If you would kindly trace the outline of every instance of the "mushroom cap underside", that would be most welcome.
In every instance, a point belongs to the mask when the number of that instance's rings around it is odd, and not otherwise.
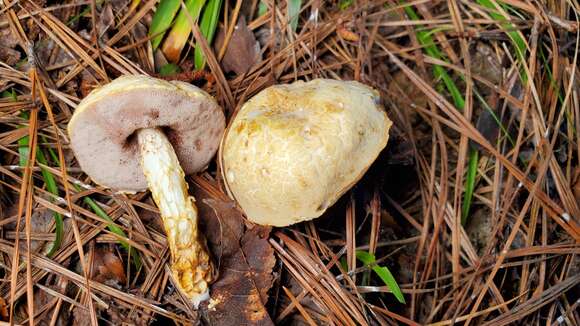
[[[222,141],[221,158],[222,171],[229,195],[237,201],[251,221],[264,225],[285,226],[318,217],[355,183],[359,180],[386,145],[389,137],[388,131],[392,123],[379,103],[379,93],[369,87],[354,81],[340,81],[324,79],[318,79],[308,82],[296,82],[292,84],[272,86],[257,94],[241,108],[228,128]]]
[[[161,128],[169,139],[186,174],[194,173],[203,169],[209,162],[217,150],[225,125],[225,118],[221,109],[215,100],[203,90],[184,82],[159,80],[145,75],[119,77],[108,84],[91,92],[78,106],[68,126],[71,147],[82,169],[98,184],[121,191],[141,191],[147,189],[147,183],[139,162],[140,156],[135,131],[142,128]]]

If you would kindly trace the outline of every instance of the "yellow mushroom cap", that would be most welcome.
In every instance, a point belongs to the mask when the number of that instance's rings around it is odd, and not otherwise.
[[[285,226],[319,217],[331,206],[354,184],[359,180],[386,145],[389,137],[388,132],[392,123],[379,103],[379,94],[371,88],[356,81],[342,81],[323,79],[318,79],[308,82],[301,81],[286,85],[276,85],[263,90],[242,106],[227,130],[221,145],[221,162],[223,175],[229,195],[237,201],[250,220],[261,225]]]

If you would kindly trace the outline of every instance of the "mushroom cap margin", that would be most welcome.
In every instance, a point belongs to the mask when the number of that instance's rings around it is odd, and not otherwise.
[[[211,96],[202,90],[190,84],[178,81],[169,82],[144,75],[131,75],[121,77],[93,91],[79,103],[68,125],[68,132],[72,149],[81,167],[91,178],[97,184],[123,192],[135,192],[147,189],[147,183],[140,166],[138,148],[134,133],[138,128],[163,128],[172,143],[182,167],[186,174],[194,173],[205,168],[217,150],[221,136],[225,128],[225,118],[221,108]]]

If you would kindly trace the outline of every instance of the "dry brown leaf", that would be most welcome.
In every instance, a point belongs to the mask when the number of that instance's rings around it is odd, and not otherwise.
[[[33,301],[34,311],[36,316],[35,319],[35,324],[44,325],[48,325],[51,315],[45,311],[41,312],[42,307],[50,303],[55,298],[44,291],[38,288],[34,289]],[[25,320],[28,320],[29,312],[26,302],[21,302],[16,305],[14,318],[17,325],[24,325]]]
[[[80,93],[83,98],[85,97],[93,90],[98,86],[98,82],[97,82],[92,74],[88,71],[83,71],[80,75],[80,80],[78,89]]]
[[[21,55],[19,51],[15,50],[15,48],[18,44],[18,38],[12,32],[10,28],[6,27],[7,28],[0,28],[0,61],[4,62],[11,66],[15,65],[20,59]],[[1,22],[5,20],[0,20]]]
[[[260,46],[251,30],[247,26],[245,18],[241,15],[228,44],[224,56],[221,62],[221,64],[225,72],[233,72],[237,75],[242,75],[249,71],[252,66],[260,60]],[[226,32],[224,28],[221,27],[216,37],[215,48],[216,53],[220,53],[219,52],[224,43]]]
[[[80,309],[76,307],[73,309],[72,316],[71,325],[74,326],[89,326],[90,324],[90,316],[86,310],[84,310]]]
[[[500,104],[498,95],[495,91],[491,91],[488,87],[482,87],[478,88],[485,97],[487,104],[491,111],[476,102],[477,104],[475,113],[477,117],[476,128],[491,144],[495,144],[499,135],[500,128],[496,119],[500,119],[501,115],[498,108]],[[471,68],[471,72],[475,75],[482,77],[495,85],[500,85],[503,83],[502,66],[501,59],[494,53],[493,48],[482,42],[478,42],[475,47],[475,50],[472,56]],[[470,145],[474,148],[479,150],[482,147],[470,140]]]
[[[501,113],[497,111],[498,99],[497,95],[495,93],[487,97],[486,101],[493,111],[485,108],[480,108],[476,123],[476,127],[479,132],[485,137],[490,144],[496,144],[500,131],[500,127],[497,120],[501,118]],[[470,140],[470,145],[479,150],[483,148],[480,145]]]
[[[114,24],[114,16],[111,4],[106,4],[102,9],[99,14],[98,21],[97,19],[96,25],[97,33],[99,38],[106,42],[108,39],[106,33]]]
[[[489,240],[493,226],[493,222],[491,219],[492,214],[488,207],[481,206],[476,209],[471,213],[466,226],[466,231],[471,242],[479,253],[481,254]]]
[[[20,52],[11,48],[3,46],[0,46],[0,61],[2,61],[11,66],[14,66],[20,59]]]
[[[502,82],[502,65],[501,61],[494,52],[492,47],[482,42],[478,42],[472,55],[471,60],[471,66],[470,66],[472,74],[480,76],[485,79],[494,84],[497,85]]]
[[[6,302],[4,299],[5,298],[0,297],[0,320],[5,321],[7,321],[9,316],[7,307]]]
[[[388,92],[389,98],[397,107],[404,108],[414,105],[423,108],[427,106],[428,100],[424,93],[411,82],[401,70],[392,75],[392,79],[388,86]],[[409,114],[409,122],[414,126],[420,123],[419,116],[415,110],[407,110]]]
[[[195,195],[200,212],[200,216],[206,226],[205,234],[219,272],[219,276],[216,282],[211,285],[211,299],[202,306],[203,311],[212,325],[269,325],[273,324],[264,305],[268,298],[268,292],[273,282],[272,269],[275,263],[273,250],[268,241],[269,227],[256,226],[246,227],[242,212],[219,190],[215,184],[210,184],[212,196],[208,191],[195,187]],[[221,195],[216,196],[216,192]]]
[[[32,220],[31,231],[34,233],[51,233],[54,217],[53,212],[47,209],[39,208],[32,213],[31,222]],[[31,250],[36,251],[43,247],[45,251],[50,250],[50,242],[41,241],[37,241],[31,240]]]
[[[126,283],[126,277],[122,260],[112,251],[110,247],[97,247],[95,250],[91,272],[91,278],[99,282],[109,285],[118,287],[120,285]]]

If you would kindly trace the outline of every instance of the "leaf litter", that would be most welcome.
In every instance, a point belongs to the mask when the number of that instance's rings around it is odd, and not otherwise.
[[[218,187],[216,183],[197,176],[193,181],[196,185],[194,193],[199,209],[202,221],[205,225],[205,232],[210,250],[214,255],[215,262],[218,267],[219,278],[210,286],[211,294],[211,299],[201,306],[211,324],[233,325],[237,324],[258,325],[273,325],[265,306],[268,300],[268,292],[272,285],[274,279],[272,272],[275,262],[274,252],[268,241],[270,228],[256,225],[251,225],[245,220],[241,211]]]
[[[65,126],[78,101],[95,87],[119,75],[144,72],[155,75],[169,62],[160,50],[154,51],[147,35],[158,1],[95,1],[96,20],[90,2],[11,1],[11,7],[0,4],[0,90],[17,93],[17,99],[0,98],[0,276],[0,318],[26,324],[31,302],[36,322],[87,324],[97,319],[105,323],[149,324],[153,323],[254,324],[457,324],[558,323],[561,319],[577,325],[577,298],[570,289],[577,288],[580,190],[578,120],[577,11],[569,2],[537,4],[531,1],[423,2],[319,2],[294,1],[292,8],[272,6],[271,1],[228,2],[214,0],[207,27],[218,25],[228,39],[223,55],[216,41],[203,44],[195,31],[171,61],[177,62],[163,78],[184,80],[205,88],[231,113],[248,98],[268,85],[321,77],[355,79],[376,86],[395,125],[388,148],[355,188],[318,220],[274,231],[249,224],[211,176],[217,172],[213,161],[205,175],[195,178],[189,190],[198,196],[201,218],[221,277],[212,286],[212,299],[196,313],[176,294],[166,271],[167,255],[163,231],[156,224],[156,210],[148,194],[120,195],[94,185],[80,170],[67,147]],[[18,166],[18,140],[28,132],[18,114],[38,109],[38,120],[34,128],[45,139],[40,147],[65,151],[66,176],[52,157],[45,166],[57,181],[60,197],[68,187],[73,200],[49,197],[42,181],[42,170],[36,162],[31,166],[32,184],[22,178],[26,169]],[[389,292],[389,287],[355,256],[358,250],[373,251],[378,265],[389,267],[407,303],[402,306]],[[43,255],[44,247],[55,237],[49,224],[36,217],[55,212],[64,215],[66,231],[61,248],[50,258]],[[23,200],[32,212],[21,215],[22,232],[14,232],[21,187],[35,195]],[[460,223],[467,178],[473,178],[472,201],[465,226]],[[94,268],[87,281],[78,268],[81,247]],[[478,148],[479,159],[468,174],[468,145]],[[136,270],[127,248],[140,252],[144,266]],[[95,215],[84,199],[89,196],[110,220]],[[72,237],[70,212],[78,217],[79,240]],[[375,193],[379,205],[368,213],[368,192]],[[25,38],[30,39],[39,61],[30,60]],[[36,252],[28,257],[24,240],[30,239]],[[40,89],[48,93],[48,104],[38,98]],[[49,103],[55,116],[54,125],[47,116]],[[12,270],[15,276],[15,294],[10,294]],[[462,97],[465,111],[458,111],[455,103]],[[16,250],[20,252],[19,266],[12,266]],[[441,52],[434,56],[425,49],[435,47]],[[206,71],[195,70],[196,55],[198,68],[206,62]],[[33,224],[26,233],[25,218]]]
[[[255,64],[261,60],[260,53],[260,44],[256,39],[254,34],[248,27],[244,15],[240,16],[229,41],[227,44],[221,64],[225,72],[233,72],[238,76],[247,73]],[[214,52],[219,53],[225,42],[227,31],[223,27],[218,30],[215,41]]]

